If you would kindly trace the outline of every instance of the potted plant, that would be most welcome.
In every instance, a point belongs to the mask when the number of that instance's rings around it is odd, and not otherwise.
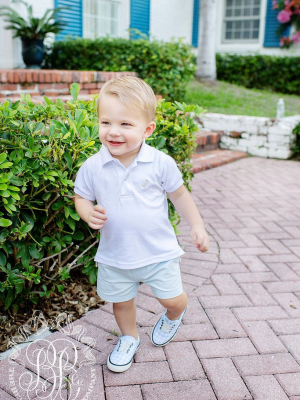
[[[47,9],[41,18],[34,17],[33,14],[32,6],[27,4],[24,0],[18,0],[26,6],[28,17],[26,21],[17,11],[10,7],[0,7],[0,16],[5,17],[4,21],[10,24],[4,28],[14,30],[13,38],[17,37],[21,38],[22,44],[22,54],[24,62],[28,68],[40,68],[42,62],[44,58],[44,39],[48,33],[52,33],[56,34],[62,30],[64,25],[62,22],[55,20],[57,13],[65,7],[61,7],[52,9]]]

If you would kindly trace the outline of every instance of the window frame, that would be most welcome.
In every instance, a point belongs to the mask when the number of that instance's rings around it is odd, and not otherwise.
[[[121,29],[121,18],[122,0],[83,0],[83,37],[93,39],[100,37],[104,37],[108,36],[113,38],[120,37]],[[98,14],[94,15],[90,12],[86,12],[89,3],[93,3],[91,2],[100,3],[105,3],[109,5],[113,4],[117,4],[117,18],[107,17],[102,17]],[[100,33],[100,21],[107,20],[110,22],[110,29],[111,27],[112,21],[116,21],[117,30],[116,34],[112,34],[111,31],[104,34]],[[93,35],[91,35],[91,31],[87,30],[86,24],[88,25],[86,16],[88,16],[89,20],[92,18],[96,19],[98,23],[97,26],[97,33],[93,32]],[[98,4],[97,5],[97,12],[98,10]]]
[[[227,0],[225,0],[223,9],[222,32],[222,39],[221,43],[224,44],[244,44],[242,43],[249,44],[256,44],[260,42],[260,36],[262,27],[261,18],[262,3],[260,2],[255,6],[259,8],[259,12],[257,16],[249,15],[251,16],[243,16],[245,15],[240,16],[226,17],[227,5]],[[237,38],[231,39],[226,39],[226,23],[232,21],[232,22],[243,21],[255,21],[256,19],[259,23],[258,32],[258,37],[254,39],[255,38],[245,39],[246,38],[238,39]],[[246,6],[247,5],[243,5],[239,8],[243,11]],[[237,8],[233,7],[231,8],[234,10]],[[250,32],[254,32],[251,29]]]

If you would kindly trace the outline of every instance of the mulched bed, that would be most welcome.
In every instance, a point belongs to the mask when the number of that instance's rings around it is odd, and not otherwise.
[[[68,280],[61,283],[65,286],[64,292],[53,293],[52,297],[46,298],[41,298],[39,304],[36,305],[31,302],[21,304],[19,310],[8,310],[4,312],[2,303],[0,300],[0,353],[14,346],[13,340],[17,344],[26,341],[28,336],[43,327],[48,326],[51,331],[59,330],[63,326],[78,319],[84,314],[91,310],[99,308],[105,302],[96,294],[96,285],[91,285],[87,277],[74,270],[72,275]]]

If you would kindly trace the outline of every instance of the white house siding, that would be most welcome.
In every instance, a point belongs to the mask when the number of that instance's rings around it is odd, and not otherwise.
[[[151,36],[157,39],[165,41],[169,41],[172,37],[177,38],[184,38],[186,42],[191,43],[192,37],[193,11],[193,0],[151,0],[150,11],[150,30]]]
[[[224,27],[223,20],[225,13],[225,0],[219,0],[219,8],[217,16],[217,24],[216,47],[216,52],[221,53],[249,54],[261,54],[283,56],[300,56],[300,44],[294,45],[289,49],[285,49],[269,47],[264,47],[265,24],[267,5],[267,0],[261,0],[260,28],[259,40],[255,43],[240,42],[228,43],[223,43],[223,31]]]
[[[3,29],[8,24],[3,21],[3,17],[0,18],[0,68],[22,68],[26,65],[23,63],[21,51],[21,40],[18,38],[12,40],[13,32],[10,30]],[[35,16],[40,17],[44,14],[46,10],[50,8],[54,8],[54,0],[44,0],[40,1],[32,0],[27,0],[27,3],[33,6],[33,12]],[[27,13],[26,8],[22,3],[14,2],[13,4],[11,0],[0,0],[1,5],[9,6],[13,8],[25,18],[27,17]]]

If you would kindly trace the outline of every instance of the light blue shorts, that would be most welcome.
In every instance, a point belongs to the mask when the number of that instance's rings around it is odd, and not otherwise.
[[[153,293],[158,299],[169,299],[181,295],[183,292],[179,263],[180,257],[163,262],[151,264],[146,266],[134,269],[122,269],[97,262],[98,267],[97,282],[97,293],[104,301],[116,303],[128,301],[136,297],[140,283],[146,283],[150,285]]]

